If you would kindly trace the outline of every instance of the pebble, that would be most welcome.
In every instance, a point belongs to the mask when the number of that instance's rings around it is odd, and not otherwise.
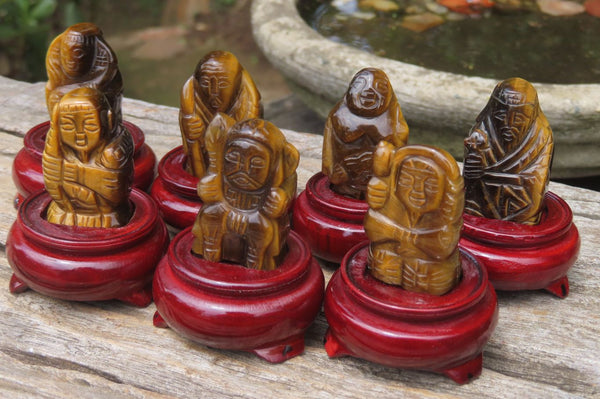
[[[591,15],[596,17],[600,17],[600,0],[589,0],[585,2],[584,6],[587,13]]]
[[[554,16],[570,16],[578,14],[585,12],[585,7],[581,4],[577,3],[573,1],[557,0],[538,0],[538,4],[540,11],[546,14]]]
[[[390,0],[360,0],[359,3],[359,7],[364,8],[372,8],[378,11],[387,12],[396,11],[400,9],[399,5],[395,2]]]
[[[407,16],[402,20],[401,26],[407,29],[417,32],[422,32],[426,30],[442,24],[445,22],[444,18],[438,15],[431,13],[422,13],[424,14],[412,15]]]

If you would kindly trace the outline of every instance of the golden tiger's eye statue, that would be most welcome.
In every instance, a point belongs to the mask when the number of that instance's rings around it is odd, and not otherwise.
[[[527,224],[538,224],[543,208],[543,200],[547,188],[553,153],[553,138],[551,129],[539,105],[537,93],[530,83],[520,78],[512,78],[499,83],[494,90],[488,103],[479,115],[475,124],[465,142],[464,174],[466,194],[465,212],[473,215]]]
[[[47,220],[52,223],[89,227],[115,227],[125,225],[129,220],[132,210],[128,199],[133,177],[133,145],[131,135],[120,123],[116,122],[107,99],[100,91],[86,87],[82,87],[65,94],[53,110],[50,129],[47,135],[42,159],[44,182],[47,190],[53,200],[47,211]]]
[[[461,229],[464,198],[462,176],[454,158],[445,151],[425,146],[407,146],[395,149],[393,145],[382,141],[376,148],[373,164],[374,177],[370,180],[367,193],[367,201],[370,207],[364,223],[366,233],[371,242],[369,252],[369,270],[374,277],[386,283],[399,286],[410,291],[442,295],[452,289],[460,280],[461,268],[458,248],[459,234]]]
[[[236,123],[233,119],[219,112],[208,127],[206,134],[206,150],[209,156],[208,173],[199,181],[198,192],[203,204],[193,228],[194,239],[192,251],[210,261],[216,262],[224,260],[244,265],[250,268],[265,270],[273,270],[284,253],[285,242],[290,228],[289,209],[296,192],[297,177],[296,173],[299,157],[297,149],[286,141],[280,130],[270,122],[259,119],[252,119]]]
[[[48,110],[51,116],[54,107],[66,93],[78,87],[84,86],[97,89],[103,93],[107,98],[116,121],[121,121],[121,104],[123,88],[122,78],[119,69],[116,55],[104,39],[101,29],[91,23],[78,23],[70,27],[52,41],[46,56],[46,68],[48,76],[48,81],[46,85],[46,100]]]
[[[408,138],[408,128],[400,107],[386,74],[381,70],[374,68],[364,68],[354,76],[344,97],[330,112],[324,131],[324,139],[322,159],[322,171],[328,176],[334,191],[342,195],[358,199],[364,199],[368,182],[371,177],[373,151],[379,141],[386,140],[398,147],[405,145]]]
[[[236,121],[262,117],[262,111],[260,101],[260,95],[252,79],[233,54],[223,51],[215,51],[206,55],[197,65],[193,76],[188,79],[183,87],[180,100],[181,104],[179,118],[184,150],[187,157],[187,171],[191,174],[200,178],[205,175],[208,164],[208,156],[205,146],[205,130],[217,112],[223,112]]]

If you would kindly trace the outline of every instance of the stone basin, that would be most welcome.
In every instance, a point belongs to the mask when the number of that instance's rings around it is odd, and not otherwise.
[[[305,103],[324,117],[345,92],[352,77],[359,70],[365,67],[375,67],[383,69],[389,77],[410,128],[409,143],[429,144],[444,148],[461,161],[463,154],[463,141],[481,109],[485,106],[495,85],[506,77],[497,80],[437,71],[381,57],[326,39],[306,24],[297,11],[296,0],[254,0],[251,11],[251,20],[255,41],[269,60],[288,80],[290,86]],[[532,82],[538,91],[541,106],[551,125],[555,140],[555,153],[552,171],[552,178],[567,178],[600,175],[600,84],[552,84]],[[557,55],[548,55],[549,62]]]

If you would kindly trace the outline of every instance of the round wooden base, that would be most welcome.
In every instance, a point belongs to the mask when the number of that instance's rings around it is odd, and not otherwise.
[[[198,178],[188,173],[184,168],[186,157],[183,151],[183,147],[179,146],[169,152],[160,160],[158,168],[158,174],[150,192],[151,196],[156,200],[163,218],[168,224],[178,229],[183,229],[192,225],[194,222],[202,204],[197,192]]]
[[[368,209],[367,202],[350,198],[340,195],[331,190],[328,177],[322,173],[317,173],[308,180],[306,188],[296,199],[293,210],[293,229],[307,241],[314,255],[327,261],[339,264],[347,252],[357,244],[367,239],[363,224],[364,217]]]
[[[189,227],[174,238],[167,253],[156,270],[153,287],[154,298],[157,308],[153,324],[158,327],[171,327],[182,336],[210,347],[251,352],[270,362],[279,363],[304,352],[304,333],[319,313],[323,297],[324,279],[321,269],[311,255],[308,247],[299,236],[291,232],[287,239],[288,252],[280,266],[272,271],[260,271],[233,264],[210,262],[194,255],[191,251],[193,236]]]
[[[555,194],[548,192],[545,197],[546,208],[538,225],[527,225],[499,220],[483,218],[465,214],[462,234],[459,246],[471,252],[487,270],[491,282],[497,290],[531,290],[544,289],[561,298],[567,297],[569,290],[567,272],[575,262],[579,251],[580,241],[577,228],[572,222],[572,212],[567,203]]]
[[[32,194],[44,189],[42,166],[42,156],[45,144],[45,139],[51,123],[47,121],[35,126],[27,132],[24,138],[24,146],[17,154],[13,162],[12,175],[13,181],[18,191],[15,201],[15,209],[26,198]],[[140,128],[130,122],[124,121],[124,125],[132,135],[134,146],[134,179],[133,186],[146,192],[153,182],[156,163],[156,157],[150,147],[145,143],[144,135]]]
[[[405,369],[417,369],[441,373],[462,384],[480,375],[482,368],[482,348],[490,337],[497,323],[497,301],[495,291],[487,279],[487,272],[465,251],[461,251],[462,278],[458,286],[443,296],[414,293],[382,282],[373,278],[367,270],[368,242],[355,247],[348,253],[328,284],[325,297],[325,315],[330,326],[327,332],[325,348],[330,357],[353,356],[388,366]]]
[[[44,190],[27,198],[19,208],[17,219],[9,232],[6,249],[8,260],[14,272],[10,284],[11,293],[20,293],[28,288],[46,295],[63,299],[79,301],[94,301],[116,299],[138,306],[147,306],[151,301],[151,283],[154,270],[168,246],[169,238],[164,222],[160,219],[156,205],[148,195],[138,190],[133,190],[130,197],[135,209],[128,225],[116,228],[92,228],[67,226],[49,223],[44,218],[51,199]]]

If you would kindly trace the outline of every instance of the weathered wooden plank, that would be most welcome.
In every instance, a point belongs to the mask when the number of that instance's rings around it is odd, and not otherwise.
[[[582,239],[581,255],[569,275],[572,293],[563,301],[543,292],[499,293],[500,322],[484,352],[484,369],[480,378],[467,385],[459,386],[443,376],[418,371],[396,370],[353,358],[328,359],[322,341],[327,325],[322,313],[307,333],[306,353],[279,365],[271,365],[249,354],[212,349],[189,342],[168,329],[157,329],[152,326],[153,304],[144,309],[133,308],[114,301],[99,303],[74,303],[46,297],[30,291],[17,296],[10,294],[7,288],[11,273],[3,249],[0,256],[0,397],[63,397],[67,398],[108,397],[152,398],[157,397],[225,397],[258,398],[270,397],[353,398],[376,397],[439,398],[462,397],[592,397],[600,395],[600,297],[600,258],[597,251],[600,238],[600,193],[551,183],[551,190],[563,197],[573,208]],[[5,246],[8,229],[17,214],[11,206],[14,193],[10,172],[13,157],[22,145],[22,135],[33,125],[47,119],[43,102],[34,98],[43,94],[43,84],[32,85],[0,78],[0,201],[0,245]],[[139,125],[145,131],[147,141],[159,157],[180,143],[176,109],[126,99],[124,103],[125,118]],[[320,168],[321,136],[285,131],[288,138],[300,149],[302,156],[299,172],[300,187]],[[17,100],[9,102],[3,93],[12,93]],[[334,270],[324,267],[327,280]]]

